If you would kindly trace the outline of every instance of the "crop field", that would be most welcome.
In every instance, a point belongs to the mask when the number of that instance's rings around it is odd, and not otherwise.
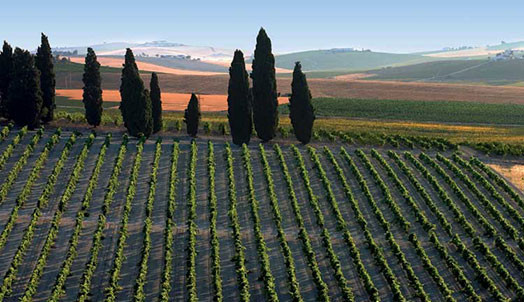
[[[310,146],[292,145],[288,141],[260,145],[255,141],[248,146],[229,145],[223,138],[191,140],[184,136],[153,137],[147,140],[128,139],[117,134],[95,136],[87,131],[76,133],[51,129],[35,131],[7,127],[0,130],[0,301],[405,301],[524,301],[524,196],[519,189],[488,166],[488,160],[466,149],[461,153],[445,150],[399,147],[362,148],[353,144],[319,142]],[[489,165],[505,159],[489,158]]]

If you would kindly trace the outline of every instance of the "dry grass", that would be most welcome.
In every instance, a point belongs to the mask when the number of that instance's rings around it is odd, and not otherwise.
[[[168,111],[180,111],[186,108],[191,95],[187,93],[168,93],[164,92],[162,95],[162,109]],[[210,112],[215,111],[223,111],[227,110],[227,95],[200,95],[200,100],[201,110]],[[59,89],[55,91],[57,95],[80,101],[82,100],[82,89]],[[120,102],[120,92],[117,90],[103,90],[103,99],[106,101]],[[283,104],[288,102],[288,98],[284,97],[279,97],[279,104]]]
[[[372,99],[406,100],[441,101],[469,101],[489,103],[501,103],[524,104],[524,87],[509,87],[474,85],[437,83],[410,83],[404,82],[338,79],[309,79],[308,81],[313,97],[326,97]],[[163,92],[180,93],[188,93],[195,92],[203,94],[220,95],[227,95],[229,75],[210,75],[206,76],[196,75],[160,74],[159,78],[161,87]],[[81,74],[65,74],[59,73],[57,77],[57,89],[79,89],[83,87]],[[118,90],[120,83],[120,73],[102,73],[104,90]],[[277,78],[278,90],[283,96],[291,92],[291,78]],[[142,76],[146,84],[150,82],[150,74],[144,72]]]
[[[222,74],[224,73],[215,72],[197,71],[171,68],[145,62],[141,62],[137,60],[137,65],[140,70],[147,71],[162,73],[170,74],[183,75],[215,75]],[[103,66],[118,68],[121,68],[124,62],[124,58],[102,57],[98,57],[97,59],[99,63]],[[78,57],[71,57],[70,60],[76,63],[84,64],[84,58]]]

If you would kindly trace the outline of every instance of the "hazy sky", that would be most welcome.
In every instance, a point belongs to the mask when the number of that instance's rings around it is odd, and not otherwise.
[[[72,0],[66,1],[2,0],[0,11],[0,40],[6,39],[14,45],[32,49],[39,43],[39,35],[42,31],[49,35],[52,46],[81,46],[103,42],[167,40],[192,45],[206,45],[227,48],[253,49],[257,31],[261,26],[265,27],[273,42],[274,51],[278,53],[300,50],[339,47],[351,47],[368,48],[377,51],[408,52],[438,49],[449,46],[498,44],[501,40],[509,41],[524,40],[524,1],[465,1],[461,0],[377,1],[368,0],[350,1],[306,0],[200,1],[168,1]]]

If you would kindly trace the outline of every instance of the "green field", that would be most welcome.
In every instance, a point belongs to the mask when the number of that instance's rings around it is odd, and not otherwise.
[[[282,68],[293,69],[296,61],[300,61],[304,71],[343,71],[347,72],[374,69],[389,66],[405,65],[438,60],[438,59],[419,55],[407,54],[400,54],[373,52],[362,52],[358,51],[348,52],[334,52],[330,50],[318,50],[312,51],[299,52],[276,56],[276,66]]]
[[[369,71],[367,72],[375,75],[366,79],[379,80],[423,81],[430,82],[456,82],[479,83],[494,85],[504,85],[513,84],[524,81],[524,60],[513,60],[494,62],[486,60],[452,60],[448,61],[428,62],[413,65],[379,69]]]
[[[84,113],[85,111],[83,102],[78,100],[73,100],[66,97],[58,96],[55,97],[56,108],[59,110],[69,112],[79,112]],[[105,109],[117,106],[119,106],[119,102],[104,101],[103,104],[103,108]]]
[[[84,64],[76,63],[68,61],[67,61],[60,60],[55,62],[54,69],[55,73],[63,73],[67,72],[82,73],[84,72]],[[105,73],[119,73],[121,72],[121,68],[116,68],[104,66],[100,66],[100,72]]]
[[[485,124],[505,124],[524,125],[524,105],[504,104],[492,104],[469,102],[435,101],[380,100],[357,99],[315,98],[313,101],[317,116],[330,117],[344,117],[370,119],[397,120],[424,122],[476,123]],[[288,109],[287,104],[279,107],[281,113],[288,114]]]

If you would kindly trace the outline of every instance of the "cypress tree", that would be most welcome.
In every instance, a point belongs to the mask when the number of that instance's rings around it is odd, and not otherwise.
[[[53,120],[54,110],[56,108],[55,101],[55,88],[56,84],[52,52],[47,36],[42,33],[41,36],[41,45],[38,49],[36,54],[35,63],[40,72],[40,85],[42,93],[42,97],[43,101],[41,111],[42,109],[41,117],[42,121],[46,123]]]
[[[197,96],[193,92],[190,99],[190,100],[184,114],[184,121],[186,124],[187,130],[187,134],[193,137],[196,137],[201,116],[199,100]]]
[[[9,85],[11,81],[11,75],[13,63],[13,51],[11,46],[5,41],[4,42],[2,50],[0,54],[0,116],[3,117],[8,118],[8,111],[7,107],[8,91]]]
[[[253,112],[255,129],[259,138],[264,141],[268,141],[275,137],[278,124],[278,114],[277,109],[278,105],[277,94],[277,88],[275,72],[275,60],[272,51],[271,41],[262,27],[258,33],[252,68],[251,77],[253,81]]]
[[[145,91],[144,84],[139,74],[139,73],[132,50],[128,48],[125,57],[125,61],[122,72],[120,91],[121,97],[121,101],[120,108],[125,126],[130,134],[134,136],[138,136],[143,135],[147,137],[152,134],[152,116],[151,101],[149,91]]]
[[[97,56],[92,48],[88,48],[85,60],[83,79],[84,86],[83,89],[83,101],[85,109],[85,116],[88,123],[89,124],[95,127],[99,126],[101,122],[101,117],[103,109],[102,104],[103,103],[101,86],[100,65],[97,60]]]
[[[8,105],[9,115],[14,121],[18,125],[22,126],[26,125],[33,129],[39,126],[41,109],[43,101],[42,98],[42,93],[40,89],[40,72],[35,66],[34,57],[27,51],[16,47],[13,57],[13,69],[11,81],[8,91]]]
[[[289,108],[290,112],[289,114],[296,138],[302,143],[306,144],[310,142],[313,125],[315,118],[314,109],[311,102],[312,97],[307,82],[306,76],[302,71],[300,62],[296,62],[293,73],[292,88],[292,93],[289,99]]]
[[[229,71],[230,76],[228,90],[228,117],[233,143],[237,145],[248,144],[250,140],[252,132],[252,112],[248,74],[246,70],[243,54],[240,50],[236,50]]]
[[[157,73],[153,72],[151,77],[150,86],[150,92],[152,109],[153,127],[153,133],[156,133],[162,129],[162,112],[161,91],[159,85]]]

